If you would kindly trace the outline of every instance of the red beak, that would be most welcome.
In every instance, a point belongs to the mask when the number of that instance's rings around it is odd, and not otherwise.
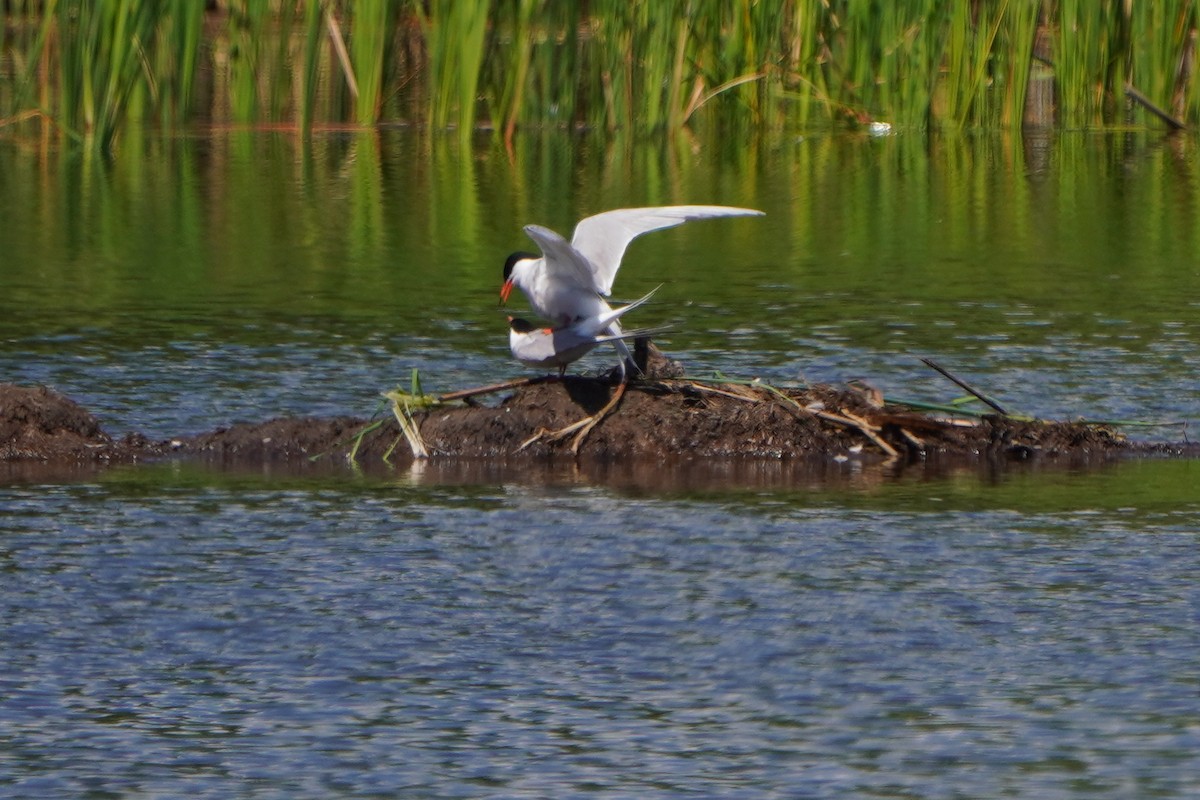
[[[506,304],[513,288],[513,281],[510,279],[505,281],[500,291],[501,304]]]

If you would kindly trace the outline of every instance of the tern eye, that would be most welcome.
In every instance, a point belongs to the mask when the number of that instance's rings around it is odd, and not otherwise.
[[[537,258],[537,256],[527,252],[519,251],[513,253],[507,257],[504,267],[503,276],[506,281],[510,278],[515,265],[519,262],[525,260],[532,260]]]

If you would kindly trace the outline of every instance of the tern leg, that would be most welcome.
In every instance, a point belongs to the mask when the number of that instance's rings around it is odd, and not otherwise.
[[[618,354],[619,360],[619,371],[622,381],[627,380],[627,370],[626,361],[632,364],[634,369],[637,374],[641,374],[641,370],[639,369],[633,356],[625,342],[621,339],[617,339],[612,342]],[[615,323],[606,330],[606,333],[615,334],[619,334],[621,330],[618,325]]]

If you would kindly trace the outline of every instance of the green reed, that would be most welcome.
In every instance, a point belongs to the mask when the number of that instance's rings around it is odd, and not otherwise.
[[[291,76],[287,67],[289,34],[293,18],[290,4],[284,4],[285,10],[277,15],[270,0],[237,0],[229,5],[223,56],[223,70],[217,70],[227,90],[229,117],[236,123],[248,124],[263,118],[274,120],[281,118],[288,106]]]
[[[1077,128],[1100,123],[1104,117],[1104,101],[1111,95],[1105,83],[1106,65],[1112,57],[1113,37],[1107,36],[1107,10],[1091,0],[1060,0],[1058,33],[1055,43],[1053,62],[1058,97],[1060,98],[1060,120],[1066,127]]]
[[[427,7],[417,1],[411,6],[419,21],[428,59],[428,82],[430,99],[427,120],[433,128],[457,127],[462,137],[467,137],[476,124],[477,91],[485,56],[485,37],[488,25],[488,4],[480,2],[460,2],[456,0],[429,0]]]
[[[491,99],[491,119],[503,123],[505,136],[511,141],[517,125],[522,120],[527,88],[534,79],[531,73],[535,50],[544,36],[542,30],[535,30],[536,14],[541,10],[539,0],[514,0],[514,2],[501,5],[493,22],[504,32],[500,36],[501,46],[511,49],[511,55],[497,75],[491,79],[488,94]]]
[[[13,88],[0,91],[0,122],[41,110],[64,131],[108,149],[123,125],[140,118],[171,126],[202,119],[243,123],[290,122],[307,131],[317,124],[418,119],[433,130],[456,128],[464,138],[478,127],[492,127],[510,142],[517,130],[571,125],[645,136],[715,123],[727,130],[767,130],[879,120],[915,128],[1022,127],[1031,74],[1052,73],[1057,124],[1072,128],[1150,121],[1124,97],[1127,82],[1188,123],[1200,121],[1200,90],[1193,76],[1199,0],[1134,3],[1115,0],[667,0],[652,4],[594,0],[586,5],[536,0],[228,0],[211,13],[192,0],[44,0],[6,3],[3,45]],[[203,75],[213,88],[210,107],[198,108],[195,88]],[[206,24],[205,13],[224,15],[220,25]],[[1039,61],[1033,55],[1038,39],[1046,45]]]
[[[1194,58],[1193,39],[1197,26],[1197,10],[1194,3],[1159,4],[1139,3],[1132,9],[1132,41],[1144,45],[1131,47],[1131,81],[1144,93],[1178,117],[1186,116],[1189,109],[1196,109],[1196,82],[1185,80],[1184,70],[1195,68],[1187,63]]]
[[[1190,64],[1197,25],[1196,0],[1159,3],[1100,4],[1083,0],[1061,0],[1058,10],[1058,36],[1055,42],[1054,67],[1060,97],[1061,121],[1069,127],[1136,122],[1138,110],[1127,102],[1123,93],[1127,83],[1136,86],[1156,104],[1191,122],[1197,122],[1196,85]]]
[[[164,0],[166,8],[157,31],[157,41],[153,50],[155,62],[149,73],[149,81],[164,124],[183,122],[189,118],[200,57],[201,39],[204,12],[202,5],[188,0]]]
[[[350,55],[357,91],[355,102],[355,119],[359,124],[369,125],[379,121],[384,89],[385,65],[392,24],[394,3],[389,0],[359,0],[353,8],[352,29]]]
[[[303,55],[299,63],[303,66],[300,81],[299,103],[300,125],[302,130],[310,131],[316,115],[317,90],[321,60],[321,40],[324,29],[324,13],[320,0],[307,0],[305,10]]]
[[[154,40],[159,16],[167,6],[123,0],[106,3],[62,2],[47,4],[52,9],[56,6],[57,53],[60,72],[58,112],[60,125],[78,137],[95,142],[102,151],[110,148],[122,123],[129,99],[142,73],[147,49]]]
[[[1019,128],[1024,120],[1030,81],[1033,77],[1034,50],[1038,35],[1038,25],[1041,13],[1040,4],[1026,0],[1008,3],[1008,10],[998,28],[995,46],[997,52],[1006,54],[1006,58],[999,61],[993,74],[1003,83],[1004,93],[998,113],[998,125],[1010,129]]]

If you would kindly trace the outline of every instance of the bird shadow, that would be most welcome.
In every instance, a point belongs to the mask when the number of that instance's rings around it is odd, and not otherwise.
[[[594,414],[606,405],[610,399],[614,387],[609,377],[566,376],[561,380],[565,390],[573,402],[589,414]]]

